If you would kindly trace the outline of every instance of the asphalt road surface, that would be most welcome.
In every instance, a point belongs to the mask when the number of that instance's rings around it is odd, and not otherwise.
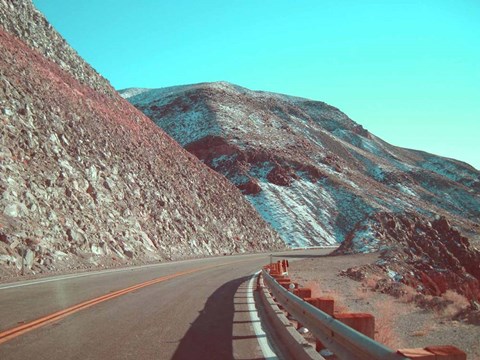
[[[255,254],[184,261],[124,269],[47,278],[31,281],[0,285],[0,359],[205,359],[214,360],[275,358],[268,348],[265,335],[258,331],[261,325],[255,314],[253,298],[249,285],[253,274],[269,261],[269,254]],[[325,249],[274,253],[275,259],[287,258],[291,261],[300,258],[322,255],[332,251]]]

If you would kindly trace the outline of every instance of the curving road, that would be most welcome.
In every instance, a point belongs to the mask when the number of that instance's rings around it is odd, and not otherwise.
[[[0,359],[246,359],[274,358],[267,345],[266,337],[259,332],[259,321],[256,317],[249,283],[253,274],[269,261],[269,254],[254,254],[183,261],[131,268],[40,279],[36,281],[0,285]],[[287,256],[290,260],[326,254],[332,250],[312,250],[275,253],[275,257]]]

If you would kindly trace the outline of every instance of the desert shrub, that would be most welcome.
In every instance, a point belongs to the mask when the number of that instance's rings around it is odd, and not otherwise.
[[[371,291],[367,288],[362,286],[355,288],[355,298],[358,300],[365,300],[371,297]]]
[[[369,289],[374,290],[377,288],[377,285],[381,277],[377,275],[371,275],[369,276],[364,278],[363,282],[362,280],[362,285]]]
[[[374,303],[375,313],[375,340],[391,348],[398,348],[402,347],[402,343],[400,338],[398,334],[395,329],[395,324],[397,319],[399,315],[397,307],[393,299],[386,299]]]
[[[402,294],[399,298],[402,302],[407,303],[415,303],[419,296],[419,294],[416,289],[415,289],[410,286],[404,285],[401,289]]]
[[[443,315],[449,317],[453,317],[470,306],[469,302],[466,297],[452,290],[448,290],[441,296],[447,303],[443,310]]]

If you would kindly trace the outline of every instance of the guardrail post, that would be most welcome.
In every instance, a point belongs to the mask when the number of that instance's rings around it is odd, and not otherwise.
[[[305,298],[311,298],[311,294],[312,292],[310,288],[297,288],[293,290],[293,294],[305,300]]]
[[[290,283],[291,285],[291,280],[288,278],[284,279],[281,279],[277,281],[281,286],[288,290],[289,288]]]
[[[453,346],[449,345],[446,345],[442,346],[429,346],[424,349],[431,352],[436,355],[436,359],[447,360],[466,360],[467,358],[466,353],[459,349]]]
[[[297,296],[306,301],[307,298],[311,298],[311,294],[312,292],[310,288],[295,288],[297,289],[293,289],[293,294]],[[303,323],[302,325],[298,320],[297,322],[297,330],[303,327]]]
[[[442,346],[429,346],[423,349],[422,348],[404,349],[400,349],[396,352],[411,359],[418,360],[466,360],[467,358],[466,354],[461,350],[453,346],[449,345]]]
[[[334,312],[334,299],[331,297],[320,297],[316,298],[305,298],[304,300],[317,308],[321,310],[330,316],[333,316]],[[321,350],[327,348],[318,340],[316,340],[316,345],[315,347],[317,352]]]
[[[397,353],[406,357],[413,360],[435,360],[436,358],[434,354],[424,349],[420,348],[416,348],[414,349],[401,349],[397,351]]]
[[[304,300],[327,314],[331,316],[333,316],[334,312],[334,299],[331,297],[318,297],[316,298],[305,298]]]
[[[272,263],[272,267],[274,274],[278,275],[279,273],[278,267],[278,263]]]
[[[335,314],[334,318],[356,330],[361,333],[373,339],[374,339],[375,327],[375,319],[373,315],[366,313],[344,313],[342,314]]]

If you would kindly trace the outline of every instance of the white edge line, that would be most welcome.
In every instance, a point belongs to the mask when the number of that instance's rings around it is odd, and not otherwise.
[[[249,314],[252,321],[252,326],[257,339],[264,358],[269,359],[278,359],[278,357],[272,348],[268,340],[267,335],[262,328],[260,320],[256,306],[254,301],[248,301]],[[248,284],[248,294],[247,296],[248,300],[254,300],[253,289],[254,280],[258,275],[261,272],[259,271],[253,274]]]

